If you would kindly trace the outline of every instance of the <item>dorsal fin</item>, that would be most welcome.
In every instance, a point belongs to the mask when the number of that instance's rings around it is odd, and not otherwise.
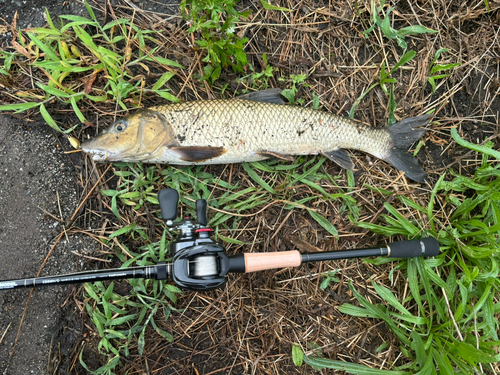
[[[270,89],[252,92],[238,96],[234,99],[240,99],[261,102],[279,104],[285,104],[285,101],[281,97],[281,93],[283,91],[279,88],[273,88],[275,89]]]

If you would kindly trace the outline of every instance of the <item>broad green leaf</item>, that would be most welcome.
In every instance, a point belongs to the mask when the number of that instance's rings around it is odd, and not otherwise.
[[[344,303],[338,308],[341,313],[353,316],[367,318],[378,318],[377,314],[374,314],[363,307],[355,306],[351,304],[347,303]]]
[[[97,21],[97,20],[92,8],[86,0],[84,1],[87,11],[91,17],[96,23]]]
[[[241,245],[245,245],[248,244],[244,242],[239,240],[228,237],[223,236],[219,234],[218,237],[219,238],[223,240],[225,242],[233,244]]]
[[[304,356],[302,350],[300,346],[296,344],[293,344],[292,349],[292,358],[295,365],[296,366],[302,366],[303,362],[303,358]]]
[[[430,74],[433,74],[440,71],[452,69],[461,65],[460,63],[451,63],[443,65],[437,64],[432,67],[430,71]],[[432,77],[435,79],[440,79],[449,76],[449,74],[445,74],[443,75],[438,75]]]
[[[323,216],[312,210],[308,210],[308,211],[313,219],[332,235],[337,237],[338,236],[338,232],[337,230],[332,223],[325,218]]]
[[[394,72],[397,69],[402,66],[406,64],[410,61],[416,56],[416,52],[412,50],[410,50],[404,54],[395,66],[391,69],[390,73]]]
[[[477,152],[485,154],[500,160],[500,152],[484,146],[474,144],[467,141],[463,139],[459,136],[457,131],[456,128],[452,128],[451,131],[452,138],[460,145],[464,147],[468,148]]]
[[[167,66],[171,66],[176,67],[182,69],[184,69],[184,67],[179,63],[175,61],[165,58],[157,56],[154,56],[154,58],[149,57],[145,58],[145,60],[150,61],[155,61],[159,63]]]
[[[115,326],[120,325],[133,320],[137,318],[138,314],[133,314],[126,316],[122,317],[118,317],[110,321],[109,325],[111,326]]]
[[[58,61],[62,60],[59,57],[50,46],[45,44],[40,40],[33,34],[31,33],[27,33],[28,37],[32,40],[34,44],[38,47],[45,53],[47,58],[53,61]]]
[[[74,96],[72,96],[70,100],[74,111],[80,121],[81,122],[83,123],[87,121],[86,119],[79,108],[76,102],[76,100]]]
[[[412,314],[403,306],[389,289],[372,281],[372,284],[374,288],[380,297],[387,302],[393,307],[400,311],[403,314],[408,316],[412,316]]]
[[[409,35],[419,34],[430,33],[437,33],[438,31],[430,29],[420,25],[414,25],[406,27],[405,27],[397,31],[397,34],[402,37]]]
[[[89,294],[91,298],[98,302],[100,302],[100,298],[99,298],[94,290],[92,285],[88,283],[84,283],[84,288],[88,294]]]
[[[254,181],[267,191],[272,194],[276,194],[276,191],[263,180],[255,171],[251,166],[249,163],[244,163],[242,164],[243,168]]]
[[[180,99],[179,99],[170,93],[164,90],[159,90],[155,92],[163,98],[176,103],[180,102]]]

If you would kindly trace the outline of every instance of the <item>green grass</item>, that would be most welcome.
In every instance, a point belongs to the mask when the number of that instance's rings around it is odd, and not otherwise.
[[[447,53],[449,50],[445,48],[440,48],[436,53],[434,58],[431,64],[428,81],[432,88],[432,93],[435,93],[437,89],[436,81],[448,77],[452,73],[442,73],[445,71],[450,71],[457,67],[461,65],[460,63],[449,63],[443,64],[437,62],[439,59],[442,53]]]
[[[17,113],[37,108],[48,125],[60,132],[71,133],[78,125],[61,128],[47,109],[47,105],[58,102],[67,107],[71,107],[81,123],[89,123],[85,113],[90,103],[113,103],[116,109],[128,110],[129,106],[136,107],[140,106],[143,95],[156,94],[165,99],[176,102],[180,101],[163,86],[174,76],[175,72],[172,68],[183,68],[179,63],[159,56],[158,51],[161,44],[155,37],[157,31],[143,30],[133,24],[133,19],[118,19],[101,26],[97,20],[91,7],[86,3],[90,18],[71,15],[61,15],[57,27],[47,10],[48,27],[30,29],[24,32],[19,31],[15,46],[16,52],[0,51],[4,59],[0,74],[13,80],[21,80],[23,75],[34,81],[36,87],[16,91],[14,95],[16,102],[0,106],[0,111],[13,111]],[[149,73],[150,69],[147,65],[160,67],[164,72],[151,89],[145,85],[145,75],[136,73],[142,69]],[[33,68],[33,73],[23,68],[26,64]],[[95,83],[101,80],[106,80],[104,87]],[[154,48],[148,48],[147,43],[156,44]]]
[[[199,35],[199,39],[195,41],[198,47],[204,54],[202,61],[205,63],[203,75],[203,79],[210,80],[212,83],[220,77],[222,70],[230,67],[236,72],[243,72],[244,67],[248,64],[246,53],[244,51],[245,44],[249,39],[237,36],[235,28],[237,21],[248,17],[251,11],[238,12],[235,7],[237,0],[212,0],[208,1],[194,0],[183,0],[180,5],[181,14],[188,23],[189,27],[188,33]]]
[[[499,264],[500,248],[500,153],[492,149],[492,142],[482,146],[475,145],[461,139],[453,128],[452,133],[454,139],[463,146],[482,153],[482,165],[471,178],[450,173],[453,177],[449,182],[444,174],[435,186],[428,206],[424,207],[407,197],[397,196],[400,205],[428,216],[428,223],[407,220],[393,205],[385,204],[388,214],[383,215],[384,225],[360,222],[359,226],[386,236],[400,235],[409,238],[432,236],[439,239],[442,253],[434,259],[411,259],[403,261],[395,267],[403,272],[411,293],[404,301],[400,301],[387,287],[372,281],[373,287],[382,301],[379,305],[371,303],[359,293],[353,285],[349,285],[359,305],[343,304],[340,308],[340,312],[356,317],[383,320],[400,341],[399,350],[411,361],[403,366],[395,367],[393,371],[374,370],[365,366],[326,359],[316,355],[303,356],[304,362],[316,368],[328,368],[348,371],[354,374],[471,374],[487,370],[494,373],[492,365],[500,362],[500,355],[495,348],[499,345],[499,324],[500,304],[497,299],[500,294]],[[366,262],[378,264],[391,261],[383,258]],[[446,211],[437,216],[435,211],[446,204]]]
[[[108,359],[105,365],[91,372],[95,374],[113,374],[113,370],[120,365],[120,356],[129,356],[129,345],[136,340],[138,353],[142,356],[145,343],[146,329],[152,329],[169,342],[173,340],[172,335],[161,327],[161,322],[168,320],[171,311],[176,309],[172,306],[177,300],[177,294],[181,292],[178,288],[163,281],[154,280],[132,279],[128,281],[131,287],[129,294],[123,295],[115,290],[115,281],[108,284],[102,282],[88,283],[84,284],[85,290],[85,308],[90,319],[93,323],[100,338],[98,345],[99,352]],[[168,260],[167,237],[166,229],[160,241],[151,243],[144,229],[134,223],[117,230],[109,236],[110,240],[123,235],[135,239],[142,239],[146,244],[135,251],[127,247],[124,243],[114,247],[116,256],[122,264],[121,268],[152,265],[162,261]],[[83,348],[80,353],[80,362],[86,370],[90,371],[82,358]],[[112,241],[105,240],[104,244],[112,245]]]
[[[392,40],[395,40],[399,46],[406,52],[407,44],[404,38],[409,35],[414,35],[430,33],[436,33],[438,32],[420,25],[412,25],[396,30],[391,26],[391,21],[390,14],[395,8],[390,8],[384,13],[385,4],[385,0],[380,0],[380,6],[377,6],[375,1],[371,0],[371,6],[372,10],[371,19],[372,25],[367,30],[363,32],[366,38],[377,28],[379,28],[385,37]],[[379,16],[382,14],[383,18]]]

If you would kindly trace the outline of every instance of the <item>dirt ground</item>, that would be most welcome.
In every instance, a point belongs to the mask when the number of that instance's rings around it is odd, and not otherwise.
[[[40,276],[77,272],[87,265],[80,254],[92,254],[95,249],[95,242],[86,236],[71,234],[72,238],[60,235],[78,207],[82,192],[76,179],[81,161],[79,156],[71,157],[63,152],[69,150],[67,140],[54,132],[43,122],[34,122],[31,118],[17,119],[7,115],[0,116],[0,279],[4,280]],[[75,304],[71,303],[72,293],[80,293],[79,286],[61,286],[46,288],[18,290],[0,294],[0,373],[11,375],[69,373],[75,364],[70,362],[74,357],[75,349],[82,339],[84,332],[84,326],[80,314],[75,315]],[[25,1],[1,0],[0,5],[0,18],[8,24],[12,22],[17,12],[17,25],[22,28],[42,27],[46,24],[45,9],[53,16],[64,14],[87,15],[83,2],[72,0],[64,2],[55,0]],[[149,1],[133,2],[142,9],[164,12],[175,11],[175,6]],[[11,31],[0,34],[0,41],[4,44],[12,39]],[[66,368],[61,368],[56,364],[67,357]],[[52,358],[59,358],[54,366]]]
[[[397,338],[382,324],[373,324],[369,319],[355,319],[339,313],[338,306],[353,299],[346,279],[352,280],[369,295],[366,276],[392,272],[391,267],[343,261],[335,265],[345,270],[345,277],[333,288],[323,291],[318,288],[318,280],[310,277],[326,270],[320,265],[296,271],[288,270],[230,277],[227,290],[203,294],[186,293],[179,297],[176,310],[162,328],[174,335],[173,343],[164,343],[154,331],[146,337],[145,355],[140,358],[134,346],[129,357],[123,359],[123,370],[133,374],[306,374],[314,371],[309,367],[296,368],[291,360],[291,344],[298,337],[321,337],[326,341],[324,354],[334,358],[370,359],[382,367],[386,358],[393,359],[398,356]],[[92,259],[98,246],[92,238],[75,230],[66,236],[65,228],[75,223],[76,228],[105,226],[115,218],[108,210],[91,221],[83,220],[80,205],[89,189],[84,179],[94,182],[96,177],[86,174],[86,159],[80,154],[66,154],[71,150],[66,138],[50,129],[40,118],[0,115],[0,279],[61,274],[102,267],[102,262]],[[5,374],[86,374],[78,359],[79,353],[90,368],[95,369],[106,363],[98,354],[96,333],[82,306],[82,286],[67,286],[5,292],[0,292],[0,371]],[[500,108],[498,97],[498,46],[484,42],[484,48],[478,52],[465,45],[464,40],[474,44],[473,28],[488,23],[489,18],[476,20],[473,11],[456,8],[457,14],[465,14],[457,34],[468,33],[468,39],[454,39],[455,34],[443,32],[443,43],[468,56],[478,69],[462,70],[433,96],[433,100],[442,100],[441,113],[444,124],[456,122],[457,117],[467,117],[460,124],[460,131],[470,140],[480,142],[498,135],[498,115]],[[359,56],[335,57],[335,52],[321,44],[322,59],[310,52],[319,46],[293,41],[287,48],[301,50],[305,45],[304,52],[290,53],[279,40],[292,40],[292,32],[278,27],[278,33],[261,36],[259,30],[246,33],[250,40],[249,54],[256,67],[263,51],[269,55],[269,63],[295,74],[306,71],[319,64],[309,78],[321,80],[316,92],[325,94],[325,109],[344,115],[361,91],[362,83],[356,81],[364,72],[354,75],[349,65],[361,65],[357,59],[366,52],[361,39],[356,46]],[[318,226],[310,223],[310,218],[295,213],[289,218],[278,208],[270,207],[266,212],[248,219],[245,225],[254,231],[239,239],[251,244],[257,234],[262,240],[257,242],[253,251],[290,249],[301,238],[323,249],[360,247],[378,242],[376,237],[361,240],[347,218],[336,216],[333,208],[328,219],[344,230],[339,240],[328,238]],[[53,16],[62,14],[87,15],[82,1],[42,0],[34,2],[23,0],[0,0],[0,19],[11,24],[17,11],[17,26],[25,28],[45,26],[44,8]],[[459,161],[466,157],[448,142],[449,135],[436,132],[427,144],[422,158],[433,182],[452,165],[464,173],[472,172]],[[120,5],[165,15],[178,12],[172,1],[135,0],[127,1],[96,1],[110,8]],[[411,81],[421,89],[408,94],[405,85],[398,86],[396,96],[403,99],[397,104],[407,113],[423,112],[427,104],[420,101],[429,91],[412,75]],[[341,48],[344,40],[341,32],[353,10],[347,5],[333,11],[327,27],[331,35],[331,48]],[[385,122],[378,94],[369,94],[359,117],[370,118],[379,125]],[[223,178],[247,181],[244,170],[238,165],[229,171],[219,167],[208,169]],[[366,204],[372,215],[377,212],[380,197],[369,196],[375,205]],[[367,169],[356,173],[361,185],[369,182]],[[388,354],[383,358],[375,351],[384,343],[389,343]],[[12,40],[12,33],[7,30],[0,38],[4,45]],[[312,31],[306,27],[293,31],[293,37]],[[330,89],[332,81],[341,78],[344,86]],[[492,25],[498,24],[498,11],[490,15]],[[361,164],[372,166],[374,160],[363,156]],[[233,86],[234,73],[222,78]],[[183,92],[182,100],[194,99],[194,94]],[[242,251],[241,247],[229,245],[229,252]],[[340,67],[333,73],[330,58]],[[179,90],[183,83],[173,82],[172,88]],[[283,53],[272,56],[273,50],[282,49]],[[142,216],[135,218],[144,225],[146,219]],[[182,39],[176,46],[187,49]],[[105,174],[106,165],[95,172]],[[309,10],[305,5],[301,11],[307,14]],[[372,64],[366,56],[362,63]],[[190,61],[185,59],[182,63],[189,67]],[[128,288],[124,282],[116,288]],[[249,1],[256,9],[261,5]],[[426,46],[423,41],[415,49]],[[328,169],[338,173],[334,165]],[[254,47],[259,42],[263,50]],[[98,19],[106,16],[97,12]],[[295,57],[287,60],[286,53]],[[95,193],[91,198],[99,202]]]

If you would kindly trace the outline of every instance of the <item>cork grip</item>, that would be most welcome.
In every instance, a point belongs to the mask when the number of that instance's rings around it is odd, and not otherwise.
[[[297,267],[301,265],[301,254],[297,251],[287,251],[283,252],[259,253],[244,253],[245,263],[245,272],[252,272],[271,269],[293,267]]]

